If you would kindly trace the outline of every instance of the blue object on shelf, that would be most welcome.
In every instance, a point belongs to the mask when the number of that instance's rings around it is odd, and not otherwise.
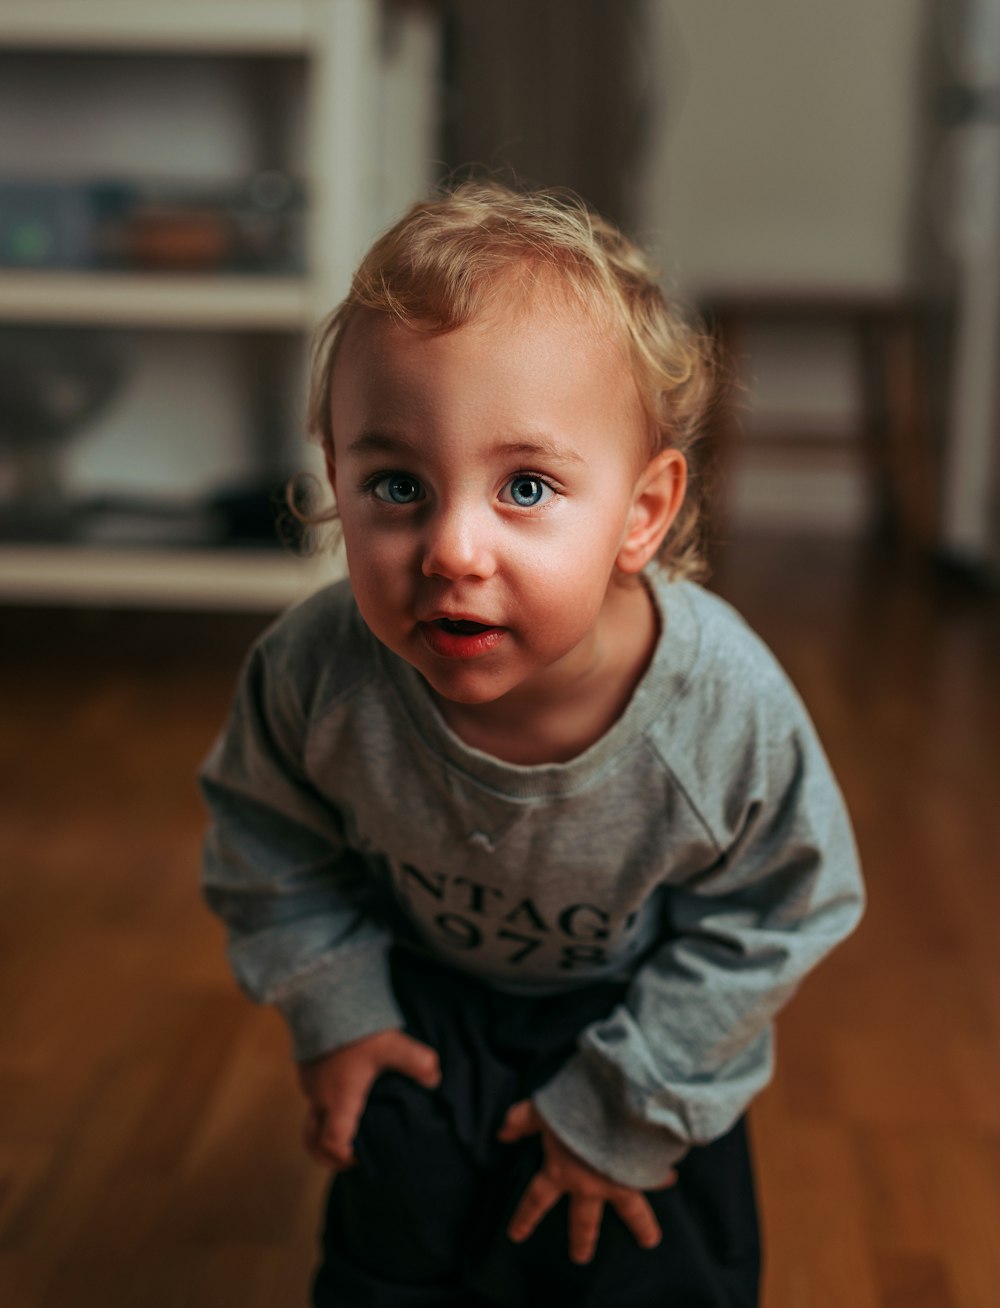
[[[86,268],[103,263],[107,229],[126,212],[133,202],[133,188],[117,183],[76,183],[53,181],[0,179],[0,266],[35,268]]]

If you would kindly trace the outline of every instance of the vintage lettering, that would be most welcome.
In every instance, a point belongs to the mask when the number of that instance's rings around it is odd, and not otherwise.
[[[411,865],[403,863],[401,867],[404,874],[411,881],[415,882],[425,891],[440,901],[444,900],[446,877],[444,873],[435,874],[434,880]]]
[[[560,948],[554,965],[562,971],[606,968],[610,960],[607,943],[616,932],[610,914],[595,904],[587,902],[567,904],[548,921],[534,898],[525,897],[504,911],[504,888],[463,875],[451,876],[443,872],[425,872],[407,863],[398,863],[401,886],[415,891],[411,903],[412,913],[434,927],[443,946],[462,951],[486,950],[494,954],[495,960],[517,968],[532,959],[530,966],[538,966],[546,937],[551,938],[553,931],[575,943]],[[634,910],[623,923],[623,936],[628,934],[640,915]],[[494,919],[495,931],[486,927],[483,919]],[[445,910],[435,914],[427,899]],[[634,952],[634,944],[625,951]]]
[[[551,930],[538,909],[530,898],[526,898],[518,903],[509,913],[504,916],[503,921],[511,925],[528,924],[535,930],[543,932]]]
[[[609,961],[605,950],[597,946],[581,945],[577,946],[564,946],[557,966],[563,970],[572,970],[578,967],[600,966],[605,964]]]
[[[522,935],[502,928],[497,934],[498,939],[517,942],[521,947],[509,955],[506,961],[513,964],[520,963],[542,945],[542,941],[532,937]]]
[[[483,938],[482,933],[475,924],[456,914],[450,913],[436,915],[433,922],[446,936],[449,944],[456,948],[465,949],[471,949],[478,948],[482,943]]]
[[[608,915],[598,908],[589,904],[577,904],[566,908],[559,916],[558,921],[560,929],[565,935],[576,939],[605,940],[610,935],[607,926],[609,920]]]
[[[470,892],[468,907],[470,911],[483,915],[487,914],[486,901],[487,894],[501,900],[504,894],[500,889],[481,883],[475,882],[465,877],[457,877],[453,879],[455,885],[468,887]]]

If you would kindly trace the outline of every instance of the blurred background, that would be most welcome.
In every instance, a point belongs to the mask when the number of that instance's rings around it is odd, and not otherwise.
[[[993,0],[894,0],[826,9],[817,4],[563,0],[461,3],[178,5],[176,14],[117,19],[117,7],[7,2],[0,46],[0,592],[17,599],[254,603],[254,584],[240,571],[243,547],[276,545],[271,496],[306,459],[301,442],[302,354],[307,332],[343,293],[354,262],[374,233],[439,178],[475,164],[499,176],[574,188],[654,250],[669,290],[708,318],[737,365],[743,416],[713,433],[725,467],[727,528],[859,537],[875,523],[935,554],[987,571],[998,568],[996,348],[1000,25]],[[270,551],[272,586],[297,594],[294,566]],[[124,550],[149,552],[143,587],[130,586]],[[261,581],[257,603],[275,601]]]
[[[713,581],[777,650],[814,714],[854,813],[873,900],[865,926],[788,1011],[778,1078],[754,1113],[773,1251],[767,1308],[994,1308],[1000,1276],[1000,982],[992,936],[999,905],[1000,683],[1000,0],[338,0],[178,0],[164,8],[115,0],[0,0],[0,609],[3,715],[0,851],[0,1299],[9,1304],[297,1304],[304,1293],[323,1178],[296,1155],[298,1105],[281,1030],[234,995],[219,931],[197,902],[201,815],[191,778],[222,717],[245,646],[280,609],[340,572],[337,557],[298,554],[280,507],[286,479],[319,463],[302,436],[308,334],[346,289],[353,266],[373,236],[436,181],[470,170],[576,190],[654,252],[667,289],[707,323],[727,370],[696,470],[720,486],[709,526]]]

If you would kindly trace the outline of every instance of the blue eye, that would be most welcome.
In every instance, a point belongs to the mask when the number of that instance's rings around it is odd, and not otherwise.
[[[372,492],[377,500],[387,503],[401,505],[410,504],[422,498],[423,494],[422,487],[417,479],[406,473],[391,473],[377,478],[372,484]]]
[[[514,477],[505,485],[501,498],[520,507],[533,507],[546,502],[554,493],[551,487],[538,477],[522,474]]]

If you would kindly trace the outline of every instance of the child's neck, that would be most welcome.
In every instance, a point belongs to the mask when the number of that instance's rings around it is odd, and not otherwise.
[[[589,665],[555,688],[543,683],[538,689],[514,692],[488,704],[467,705],[435,697],[443,717],[455,733],[468,745],[503,761],[526,766],[565,762],[581,754],[605,734],[622,715],[650,661],[657,642],[658,621],[653,601],[644,584],[622,589],[617,596],[606,639],[598,643]]]

